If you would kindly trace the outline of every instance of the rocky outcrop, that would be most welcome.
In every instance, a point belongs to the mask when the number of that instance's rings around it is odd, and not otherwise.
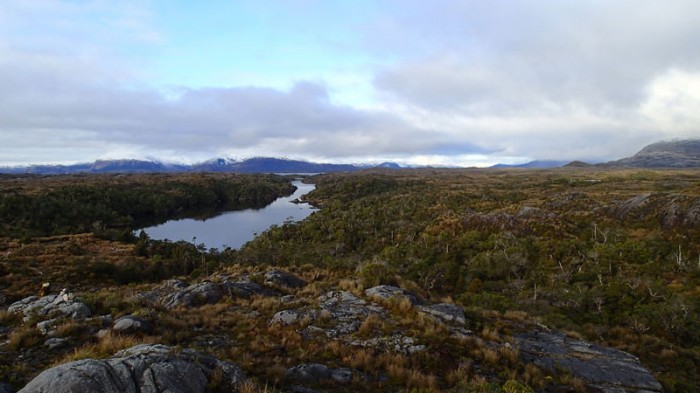
[[[178,280],[169,280],[150,291],[142,292],[135,296],[136,299],[149,304],[160,304],[170,309],[181,307],[189,308],[201,306],[205,304],[214,304],[219,302],[226,296],[234,298],[249,298],[253,296],[272,296],[277,293],[245,278],[238,281],[231,281],[227,279],[220,283],[218,283],[207,280],[191,285],[185,282]]]
[[[25,321],[29,320],[33,316],[43,320],[50,318],[68,317],[74,319],[83,319],[91,316],[91,311],[84,303],[75,298],[73,294],[64,289],[59,295],[49,295],[42,297],[31,296],[14,303],[8,307],[8,312],[13,313],[23,313]]]
[[[569,372],[574,376],[585,380],[591,389],[596,389],[604,393],[663,392],[662,387],[649,371],[640,364],[639,359],[628,353],[615,349],[602,347],[585,341],[570,338],[560,333],[537,330],[532,332],[515,334],[514,338],[518,346],[521,358],[551,372],[562,370]]]
[[[188,351],[178,353],[163,345],[140,345],[117,353],[114,358],[98,360],[94,359],[86,359],[63,364],[44,371],[22,389],[20,393],[83,393],[94,392],[115,393],[166,392],[170,393],[205,392],[208,384],[217,383],[224,389],[233,390],[243,381],[244,375],[238,366],[207,356]],[[216,372],[217,376],[215,381],[211,376]]]

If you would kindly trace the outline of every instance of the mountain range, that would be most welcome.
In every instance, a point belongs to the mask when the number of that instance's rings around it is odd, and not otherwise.
[[[21,167],[0,167],[0,173],[18,174],[22,173],[39,174],[102,173],[162,173],[185,172],[224,172],[247,173],[322,173],[360,170],[374,168],[399,169],[401,165],[391,162],[387,162],[376,165],[366,164],[347,164],[317,163],[298,160],[264,157],[256,157],[242,160],[236,160],[228,158],[218,158],[190,165],[165,163],[157,160],[140,160],[132,159],[110,160],[99,160],[92,163],[84,163],[69,165],[33,165]],[[492,166],[492,168],[552,168],[564,166],[571,167],[618,167],[641,168],[700,168],[700,139],[668,141],[654,143],[645,147],[633,156],[605,163],[594,164],[578,161],[574,162],[538,160],[516,165],[500,164]]]
[[[40,174],[102,173],[164,173],[187,172],[224,172],[247,173],[312,173],[348,171],[353,171],[371,168],[401,168],[397,163],[386,162],[376,165],[365,165],[318,163],[296,160],[262,157],[257,157],[238,161],[227,158],[218,158],[190,165],[165,163],[155,160],[140,160],[132,159],[110,160],[99,160],[92,163],[84,163],[69,165],[35,165],[20,167],[0,167],[0,173],[21,174],[19,173]]]

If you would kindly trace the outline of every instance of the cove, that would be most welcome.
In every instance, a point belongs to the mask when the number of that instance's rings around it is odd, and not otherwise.
[[[227,212],[206,220],[188,219],[171,220],[159,225],[142,229],[151,239],[177,241],[182,240],[199,244],[203,243],[208,249],[215,248],[222,250],[228,247],[237,249],[273,225],[280,225],[289,220],[294,221],[300,221],[304,219],[317,209],[306,203],[294,203],[293,201],[310,192],[316,187],[312,184],[306,184],[296,180],[291,183],[298,188],[291,196],[281,197],[262,209],[250,209]]]

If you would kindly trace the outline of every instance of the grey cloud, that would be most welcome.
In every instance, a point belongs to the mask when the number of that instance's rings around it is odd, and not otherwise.
[[[0,116],[0,135],[17,138],[20,134],[25,146],[50,142],[45,151],[49,154],[57,154],[62,146],[64,155],[93,149],[97,152],[105,152],[112,148],[126,149],[130,147],[135,151],[167,151],[185,156],[215,155],[221,152],[238,150],[255,151],[259,154],[283,154],[336,158],[382,154],[419,153],[436,145],[446,143],[446,136],[439,133],[428,133],[388,113],[357,109],[331,103],[325,86],[301,81],[288,91],[254,87],[184,89],[178,97],[168,99],[156,90],[104,83],[99,78],[80,71],[84,64],[67,61],[54,67],[33,63],[25,58],[23,64],[7,63],[0,65]],[[15,141],[13,145],[22,150],[22,144]]]

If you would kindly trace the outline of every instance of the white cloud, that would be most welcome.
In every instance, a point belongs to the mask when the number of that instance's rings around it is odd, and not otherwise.
[[[696,137],[700,135],[700,72],[687,72],[674,69],[654,79],[648,89],[648,97],[641,107],[641,112],[649,118],[657,127],[670,136]]]

